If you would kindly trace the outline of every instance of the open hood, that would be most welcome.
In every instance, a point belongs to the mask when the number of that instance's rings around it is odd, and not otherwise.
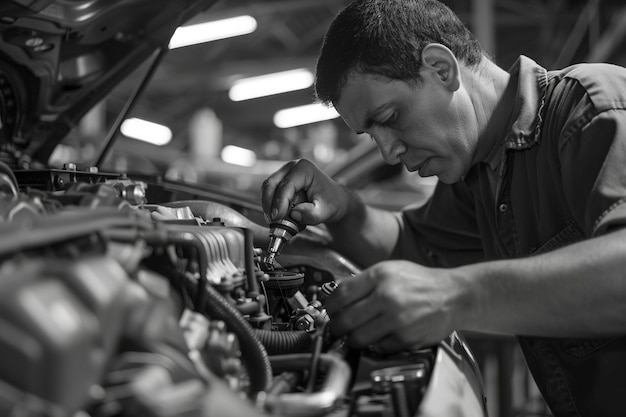
[[[175,29],[196,14],[209,8],[216,0],[4,0],[0,4],[0,160],[11,166],[23,168],[45,165],[52,151],[86,113],[143,62],[165,50]]]

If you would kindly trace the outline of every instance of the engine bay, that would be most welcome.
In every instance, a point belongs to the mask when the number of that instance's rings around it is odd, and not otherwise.
[[[484,407],[478,371],[472,367],[471,352],[456,333],[436,347],[384,356],[373,350],[356,351],[328,335],[324,299],[334,288],[336,279],[358,274],[358,267],[325,247],[323,231],[308,230],[293,238],[272,269],[262,262],[269,230],[224,203],[198,199],[153,203],[146,198],[151,184],[116,174],[79,173],[74,170],[48,171],[38,177],[48,181],[24,186],[32,172],[12,171],[4,166],[0,178],[2,209],[0,228],[0,280],[3,286],[0,316],[0,352],[0,414],[11,416],[260,416],[415,416],[428,395],[437,398],[434,371],[445,356],[460,369],[473,399],[461,415],[483,415]],[[447,405],[458,401],[446,396]]]

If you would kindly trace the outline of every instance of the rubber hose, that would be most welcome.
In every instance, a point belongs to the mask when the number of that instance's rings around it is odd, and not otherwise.
[[[201,312],[211,318],[225,322],[230,330],[237,336],[241,348],[242,360],[248,371],[250,379],[249,396],[254,399],[259,392],[268,390],[272,382],[272,367],[266,349],[256,336],[252,327],[233,305],[231,305],[213,286],[207,285],[205,289],[207,296],[205,306],[205,311]],[[165,271],[165,276],[173,276],[185,285],[185,289],[193,294],[197,289],[197,283],[185,275],[171,267],[163,266],[158,270]]]
[[[261,391],[265,391],[270,387],[272,380],[272,369],[267,351],[262,343],[256,336],[252,327],[233,305],[229,304],[218,291],[209,285],[206,289],[208,295],[206,305],[206,314],[212,318],[224,321],[238,338],[242,352],[242,359],[246,366],[250,374],[250,390],[249,394],[252,399]]]
[[[264,329],[254,329],[255,335],[265,347],[269,355],[274,355],[290,353],[299,353],[309,351],[312,343],[312,339],[309,333],[305,331],[275,331]]]
[[[4,173],[5,174],[10,178],[16,189],[19,189],[19,184],[17,179],[13,171],[8,165],[3,162],[0,161],[0,174]]]

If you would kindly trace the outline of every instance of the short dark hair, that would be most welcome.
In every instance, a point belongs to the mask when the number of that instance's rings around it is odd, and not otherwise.
[[[422,50],[428,43],[440,43],[449,48],[458,59],[471,66],[479,63],[484,55],[483,49],[474,36],[455,14],[444,4],[436,0],[355,0],[339,13],[326,33],[316,67],[315,93],[317,100],[328,105],[336,103],[351,71],[381,75],[392,79],[419,82]]]

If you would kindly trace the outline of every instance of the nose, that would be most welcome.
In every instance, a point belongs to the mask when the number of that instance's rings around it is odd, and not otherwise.
[[[394,165],[400,162],[399,157],[406,152],[406,147],[402,141],[392,135],[377,135],[374,139],[380,151],[382,156],[386,163]]]

